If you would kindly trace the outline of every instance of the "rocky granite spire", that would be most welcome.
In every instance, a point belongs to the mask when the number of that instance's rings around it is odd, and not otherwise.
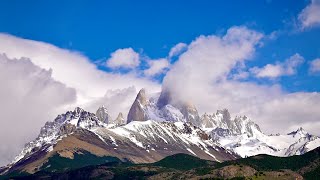
[[[108,112],[107,108],[106,108],[103,106],[102,106],[96,111],[96,115],[100,121],[105,123],[107,124],[111,123],[111,118]]]
[[[181,112],[184,116],[187,122],[189,122],[194,125],[199,127],[201,124],[200,118],[197,110],[194,105],[193,105],[190,103],[185,103],[187,104],[183,104],[180,109]]]
[[[148,98],[147,100],[145,89],[141,89],[137,95],[137,96],[129,111],[127,119],[127,123],[129,123],[132,121],[145,121],[147,117],[146,115],[145,108],[146,107],[148,103]]]
[[[157,102],[158,109],[159,108],[161,108],[165,106],[166,105],[172,103],[170,102],[171,100],[171,93],[167,90],[163,89],[161,92],[160,96]]]
[[[114,124],[118,125],[122,125],[125,124],[125,120],[122,113],[120,112],[117,117],[114,121]]]

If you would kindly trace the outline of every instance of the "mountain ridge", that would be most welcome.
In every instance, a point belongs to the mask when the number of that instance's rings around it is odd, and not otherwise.
[[[116,157],[122,160],[128,160],[135,163],[145,163],[154,162],[166,156],[178,153],[186,153],[193,154],[199,157],[216,161],[223,161],[237,158],[238,156],[216,145],[203,130],[189,123],[179,122],[158,122],[150,120],[146,121],[133,121],[124,126],[113,124],[106,124],[92,113],[87,112],[80,108],[77,108],[73,111],[69,111],[64,114],[59,115],[53,122],[47,122],[41,130],[39,135],[35,140],[28,143],[19,155],[12,163],[7,166],[7,172],[18,170],[26,171],[30,173],[36,172],[52,155],[56,153],[63,157],[72,158],[83,150],[98,156],[111,156]]]
[[[300,179],[317,179],[320,175],[320,147],[319,147],[305,154],[282,158],[268,155],[257,155],[252,157],[234,160],[220,163],[201,159],[192,155],[184,154],[175,154],[164,158],[154,163],[146,164],[129,164],[125,162],[120,162],[115,159],[107,159],[106,163],[99,164],[73,169],[61,169],[61,167],[54,166],[53,169],[44,169],[34,174],[11,174],[7,175],[7,178],[38,179],[47,178],[49,177],[55,179],[64,178],[101,179]]]
[[[98,156],[113,156],[125,161],[130,161],[134,163],[148,163],[157,161],[164,157],[179,153],[190,154],[201,158],[220,162],[260,154],[268,154],[278,156],[290,156],[303,154],[320,146],[320,138],[310,134],[301,128],[286,135],[264,135],[259,126],[246,116],[237,116],[233,119],[227,109],[217,110],[216,113],[199,115],[195,106],[190,103],[178,103],[170,104],[172,99],[169,93],[161,93],[160,97],[148,97],[146,92],[143,88],[138,94],[129,111],[126,124],[121,111],[116,119],[111,119],[108,110],[103,106],[98,109],[96,114],[88,112],[78,107],[71,111],[59,115],[52,122],[48,122],[41,128],[40,133],[36,139],[28,143],[14,161],[2,169],[6,172],[19,169],[29,172],[36,172],[55,152],[62,157],[72,158],[83,150]]]

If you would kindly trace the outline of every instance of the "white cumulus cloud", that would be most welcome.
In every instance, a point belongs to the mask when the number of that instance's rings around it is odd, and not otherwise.
[[[112,53],[111,52],[111,57],[108,59],[106,63],[108,67],[113,68],[127,68],[132,69],[138,66],[139,66],[140,63],[139,54],[136,52],[131,48],[125,48],[123,49],[119,49]]]
[[[180,56],[178,61],[173,66],[164,79],[163,85],[163,89],[169,88],[177,99],[193,99],[195,102],[198,97],[197,93],[189,92],[198,89],[206,89],[206,87],[210,86],[217,81],[223,79],[238,62],[249,59],[253,54],[255,50],[255,46],[263,36],[262,34],[255,31],[250,30],[242,26],[240,27],[233,27],[228,30],[225,36],[221,37],[213,35],[209,36],[200,36],[189,45],[187,51]]]

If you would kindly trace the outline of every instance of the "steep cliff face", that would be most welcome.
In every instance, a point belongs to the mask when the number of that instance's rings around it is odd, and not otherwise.
[[[158,121],[185,122],[189,122],[196,126],[200,126],[201,122],[198,112],[194,105],[190,103],[182,103],[170,104],[169,99],[170,101],[170,93],[161,93],[160,98],[151,98],[147,97],[144,88],[138,94],[133,104],[130,109],[127,120],[128,124],[133,121],[140,121],[153,120]]]
[[[96,115],[101,122],[108,124],[112,122],[112,118],[111,118],[107,109],[108,108],[106,108],[103,106],[102,106],[96,111]]]
[[[141,89],[138,94],[136,98],[129,111],[127,119],[127,123],[129,123],[133,121],[143,121],[147,120],[146,107],[148,104],[148,98],[147,100],[145,89]]]
[[[172,103],[172,98],[171,94],[168,90],[164,89],[161,92],[160,97],[158,99],[157,103],[157,107],[161,109],[163,107],[168,104]]]

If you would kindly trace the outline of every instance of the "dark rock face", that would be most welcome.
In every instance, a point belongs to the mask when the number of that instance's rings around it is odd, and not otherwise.
[[[171,103],[171,98],[172,100],[171,93],[167,90],[163,89],[159,98],[157,102],[157,105],[159,109],[160,109],[166,105]]]
[[[82,111],[80,114],[78,123],[77,124],[78,127],[82,127],[89,128],[96,127],[100,126],[99,120],[94,113],[86,112],[87,111]]]
[[[138,94],[136,98],[129,111],[127,119],[127,123],[130,123],[132,121],[145,121],[147,117],[145,112],[145,108],[148,103],[148,102],[145,91],[144,89],[141,89]]]
[[[106,109],[103,105],[102,107],[98,107],[100,108],[96,111],[96,115],[100,121],[105,123],[107,124],[111,123],[111,118],[108,112],[107,107]]]
[[[77,129],[75,125],[69,124],[65,124],[61,126],[60,125],[59,131],[59,135],[66,135],[70,134],[76,130]]]

